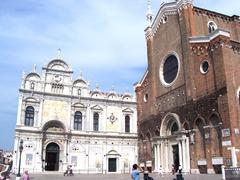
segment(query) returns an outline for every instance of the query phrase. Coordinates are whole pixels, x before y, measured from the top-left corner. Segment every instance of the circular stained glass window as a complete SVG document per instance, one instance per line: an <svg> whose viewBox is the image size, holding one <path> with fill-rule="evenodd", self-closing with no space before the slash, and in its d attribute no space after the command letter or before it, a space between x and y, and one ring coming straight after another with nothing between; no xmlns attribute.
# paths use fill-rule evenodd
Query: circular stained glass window
<svg viewBox="0 0 240 180"><path fill-rule="evenodd" d="M208 61L204 60L201 64L200 66L200 70L202 74L206 74L207 73L209 69L209 65Z"/></svg>
<svg viewBox="0 0 240 180"><path fill-rule="evenodd" d="M175 55L170 55L165 61L163 67L163 80L168 84L172 83L175 79L178 73L179 65L178 60Z"/></svg>

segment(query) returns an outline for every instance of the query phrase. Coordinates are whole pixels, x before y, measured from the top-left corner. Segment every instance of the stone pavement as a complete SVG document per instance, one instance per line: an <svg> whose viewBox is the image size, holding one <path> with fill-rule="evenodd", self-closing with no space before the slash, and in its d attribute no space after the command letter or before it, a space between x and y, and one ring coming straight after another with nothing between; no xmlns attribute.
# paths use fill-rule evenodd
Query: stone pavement
<svg viewBox="0 0 240 180"><path fill-rule="evenodd" d="M131 180L131 178L129 174L76 174L73 176L63 176L63 174L58 173L54 173L44 172L46 173L38 174L30 174L30 180ZM204 174L199 175L184 175L184 180L221 180L221 175L209 174ZM148 175L154 178L154 180L174 180L172 179L176 177L172 175L164 175L164 177L161 177L154 173ZM11 176L10 180L15 180L15 176ZM142 175L141 180L143 180L143 176Z"/></svg>

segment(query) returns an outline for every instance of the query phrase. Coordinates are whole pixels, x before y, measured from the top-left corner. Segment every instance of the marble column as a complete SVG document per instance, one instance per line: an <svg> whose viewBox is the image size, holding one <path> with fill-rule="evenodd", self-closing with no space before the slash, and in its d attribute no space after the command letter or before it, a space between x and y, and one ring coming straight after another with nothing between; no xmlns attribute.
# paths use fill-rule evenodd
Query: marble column
<svg viewBox="0 0 240 180"><path fill-rule="evenodd" d="M161 159L160 163L162 166L163 169L164 167L164 156L165 158L164 153L164 144L162 140L160 143L160 145L161 155L160 153Z"/></svg>
<svg viewBox="0 0 240 180"><path fill-rule="evenodd" d="M39 113L37 126L40 127L42 124L42 115L43 107L43 103L44 99L42 98L40 98L40 102Z"/></svg>
<svg viewBox="0 0 240 180"><path fill-rule="evenodd" d="M186 164L186 169L189 173L190 171L190 159L189 146L189 139L187 136L186 141L186 157L187 155Z"/></svg>
<svg viewBox="0 0 240 180"><path fill-rule="evenodd" d="M157 147L157 159L158 157L157 163L158 161L157 166L157 170L159 168L160 164L160 146L158 142Z"/></svg>
<svg viewBox="0 0 240 180"><path fill-rule="evenodd" d="M154 152L155 166L155 172L157 169L157 163L158 165L157 158L157 145L154 145Z"/></svg>
<svg viewBox="0 0 240 180"><path fill-rule="evenodd" d="M166 140L164 144L165 146L165 157L164 155L165 159L165 171L168 172L169 171L168 162L169 162L168 159L168 143Z"/></svg>
<svg viewBox="0 0 240 180"><path fill-rule="evenodd" d="M22 105L22 100L23 98L21 94L19 97L18 107L17 118L17 125L21 125L22 123L21 124L21 119Z"/></svg>
<svg viewBox="0 0 240 180"><path fill-rule="evenodd" d="M183 139L182 142L182 154L183 155L182 158L183 156L182 164L183 162L182 167L183 171L186 171L186 160L187 156L186 151L186 139Z"/></svg>
<svg viewBox="0 0 240 180"><path fill-rule="evenodd" d="M161 149L161 145L162 144L158 143L159 154L158 159L158 169L160 166L161 164L162 166L161 161L162 158L161 153L162 153Z"/></svg>
<svg viewBox="0 0 240 180"><path fill-rule="evenodd" d="M183 159L182 148L181 141L183 140L179 140L178 142L179 152L179 165L183 166L181 165L183 165L182 160Z"/></svg>

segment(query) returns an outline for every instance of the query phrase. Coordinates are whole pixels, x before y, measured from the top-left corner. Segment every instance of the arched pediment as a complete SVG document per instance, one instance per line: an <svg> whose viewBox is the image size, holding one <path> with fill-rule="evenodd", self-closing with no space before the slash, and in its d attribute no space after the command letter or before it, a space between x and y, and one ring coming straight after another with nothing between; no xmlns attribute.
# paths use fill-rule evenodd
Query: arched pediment
<svg viewBox="0 0 240 180"><path fill-rule="evenodd" d="M97 105L93 106L90 108L93 110L102 111L103 109L101 106Z"/></svg>
<svg viewBox="0 0 240 180"><path fill-rule="evenodd" d="M102 94L98 91L92 91L91 93L91 97L96 98L101 98L102 96Z"/></svg>
<svg viewBox="0 0 240 180"><path fill-rule="evenodd" d="M79 87L87 87L88 86L86 81L82 79L78 79L74 81L73 84L74 86Z"/></svg>
<svg viewBox="0 0 240 180"><path fill-rule="evenodd" d="M25 97L25 102L28 102L37 103L38 101L36 98L32 97L27 97L26 99Z"/></svg>
<svg viewBox="0 0 240 180"><path fill-rule="evenodd" d="M49 131L54 132L66 132L66 130L65 125L60 121L56 120L52 120L47 122L43 125L42 131L43 130L45 132L51 132Z"/></svg>
<svg viewBox="0 0 240 180"><path fill-rule="evenodd" d="M112 92L113 93L110 93L107 95L108 99L116 99L117 98L117 94Z"/></svg>
<svg viewBox="0 0 240 180"><path fill-rule="evenodd" d="M161 126L160 133L161 136L167 136L172 135L173 132L178 132L182 130L181 124L179 118L179 116L177 114L173 113L168 113L163 119Z"/></svg>
<svg viewBox="0 0 240 180"><path fill-rule="evenodd" d="M76 103L72 105L73 107L80 108L87 108L84 104L80 103Z"/></svg>
<svg viewBox="0 0 240 180"><path fill-rule="evenodd" d="M122 156L115 150L111 150L105 155L110 156Z"/></svg>
<svg viewBox="0 0 240 180"><path fill-rule="evenodd" d="M32 72L28 74L25 78L25 80L34 81L39 81L41 78L39 74L35 72Z"/></svg>
<svg viewBox="0 0 240 180"><path fill-rule="evenodd" d="M132 95L128 93L126 93L122 96L122 100L125 101L130 101L132 99Z"/></svg>
<svg viewBox="0 0 240 180"><path fill-rule="evenodd" d="M60 59L55 59L51 61L50 61L47 66L47 70L48 69L63 71L71 71L71 69L68 64L64 61Z"/></svg>

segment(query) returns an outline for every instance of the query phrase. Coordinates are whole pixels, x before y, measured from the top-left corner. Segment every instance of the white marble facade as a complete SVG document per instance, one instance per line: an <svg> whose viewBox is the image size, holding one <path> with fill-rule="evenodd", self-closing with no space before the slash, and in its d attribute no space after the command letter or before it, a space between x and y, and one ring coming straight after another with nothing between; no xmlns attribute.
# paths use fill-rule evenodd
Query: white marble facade
<svg viewBox="0 0 240 180"><path fill-rule="evenodd" d="M75 173L120 173L129 172L132 164L137 162L137 122L136 103L135 96L128 93L121 94L117 94L113 89L109 92L102 92L97 86L95 90L90 90L89 83L83 79L82 75L76 80L72 79L73 72L70 66L63 60L59 58L51 61L43 68L41 75L36 72L36 67L30 74L23 74L21 86L19 92L19 99L14 149L13 160L14 158L13 171L17 172L19 164L19 142L23 138L23 149L21 161L21 171L27 169L31 172L56 171L62 172L66 170L67 165L72 165Z"/></svg>

